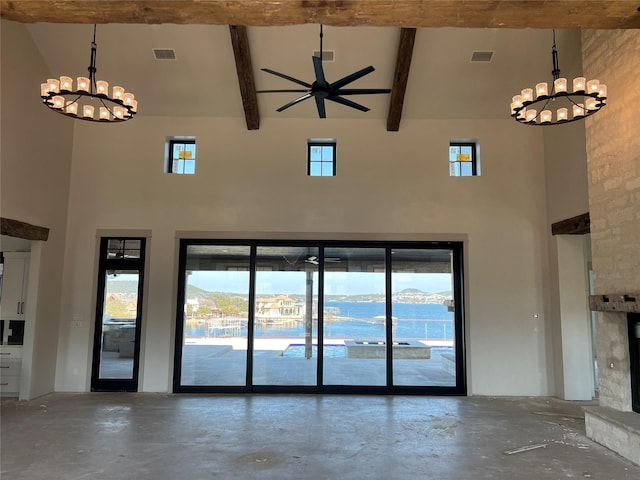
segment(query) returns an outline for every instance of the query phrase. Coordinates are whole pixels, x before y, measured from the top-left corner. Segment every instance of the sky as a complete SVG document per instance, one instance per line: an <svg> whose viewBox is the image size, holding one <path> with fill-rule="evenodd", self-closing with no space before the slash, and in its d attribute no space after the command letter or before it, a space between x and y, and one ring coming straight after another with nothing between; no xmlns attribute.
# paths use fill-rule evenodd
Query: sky
<svg viewBox="0 0 640 480"><path fill-rule="evenodd" d="M336 295L379 294L385 293L385 282L384 273L358 272L325 272L325 295ZM188 280L189 284L208 291L215 291L241 293L248 293L249 271L191 271ZM258 271L256 279L256 290L258 294L304 294L306 287L306 272L272 272ZM452 275L448 273L394 273L392 277L392 289L394 293L409 288L413 288L432 293L452 291ZM313 278L315 290L317 286L317 272Z"/></svg>

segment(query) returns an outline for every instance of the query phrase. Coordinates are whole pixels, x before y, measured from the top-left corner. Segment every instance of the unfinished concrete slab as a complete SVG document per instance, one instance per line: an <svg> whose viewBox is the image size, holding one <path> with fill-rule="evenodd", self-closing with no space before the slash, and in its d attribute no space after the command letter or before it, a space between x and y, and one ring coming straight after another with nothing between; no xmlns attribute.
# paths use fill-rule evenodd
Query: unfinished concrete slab
<svg viewBox="0 0 640 480"><path fill-rule="evenodd" d="M472 480L484 479L527 480L578 478L637 480L640 476L640 467L586 438L582 404L543 398L519 398L315 395L199 395L101 393L63 394L58 392L30 402L2 401L1 478L15 480L52 479L233 479L393 479L408 478Z"/></svg>

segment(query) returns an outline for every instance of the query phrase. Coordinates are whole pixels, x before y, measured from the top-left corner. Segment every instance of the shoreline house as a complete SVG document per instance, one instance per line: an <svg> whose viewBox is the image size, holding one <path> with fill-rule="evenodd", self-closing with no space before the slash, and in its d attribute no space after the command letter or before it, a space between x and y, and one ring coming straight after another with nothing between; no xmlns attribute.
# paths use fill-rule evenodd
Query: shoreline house
<svg viewBox="0 0 640 480"><path fill-rule="evenodd" d="M303 320L305 308L303 304L296 303L293 299L285 295L281 294L271 297L260 297L256 298L256 310L255 319L257 324L264 326L274 326L293 325Z"/></svg>

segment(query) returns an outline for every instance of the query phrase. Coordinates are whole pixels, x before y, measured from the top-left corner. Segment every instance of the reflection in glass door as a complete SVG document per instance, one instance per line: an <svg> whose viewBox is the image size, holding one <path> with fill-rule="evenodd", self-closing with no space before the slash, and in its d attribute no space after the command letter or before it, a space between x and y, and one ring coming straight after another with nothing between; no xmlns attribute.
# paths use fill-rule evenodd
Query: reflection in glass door
<svg viewBox="0 0 640 480"><path fill-rule="evenodd" d="M118 238L103 238L101 242L97 308L91 386L93 391L137 391L140 335L140 329L142 314L142 282L144 266L144 239Z"/></svg>

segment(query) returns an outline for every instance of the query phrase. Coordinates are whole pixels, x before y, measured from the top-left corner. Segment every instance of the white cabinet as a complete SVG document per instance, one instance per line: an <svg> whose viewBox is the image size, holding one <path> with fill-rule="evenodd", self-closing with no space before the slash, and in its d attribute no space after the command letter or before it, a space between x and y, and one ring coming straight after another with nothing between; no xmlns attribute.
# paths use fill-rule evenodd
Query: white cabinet
<svg viewBox="0 0 640 480"><path fill-rule="evenodd" d="M27 306L26 301L27 287L29 264L29 252L4 252L4 260L2 280L2 288L0 298L0 319L24 319Z"/></svg>
<svg viewBox="0 0 640 480"><path fill-rule="evenodd" d="M0 348L0 396L13 396L17 397L19 395L20 387L21 370L22 350L22 346L8 346L2 345Z"/></svg>

